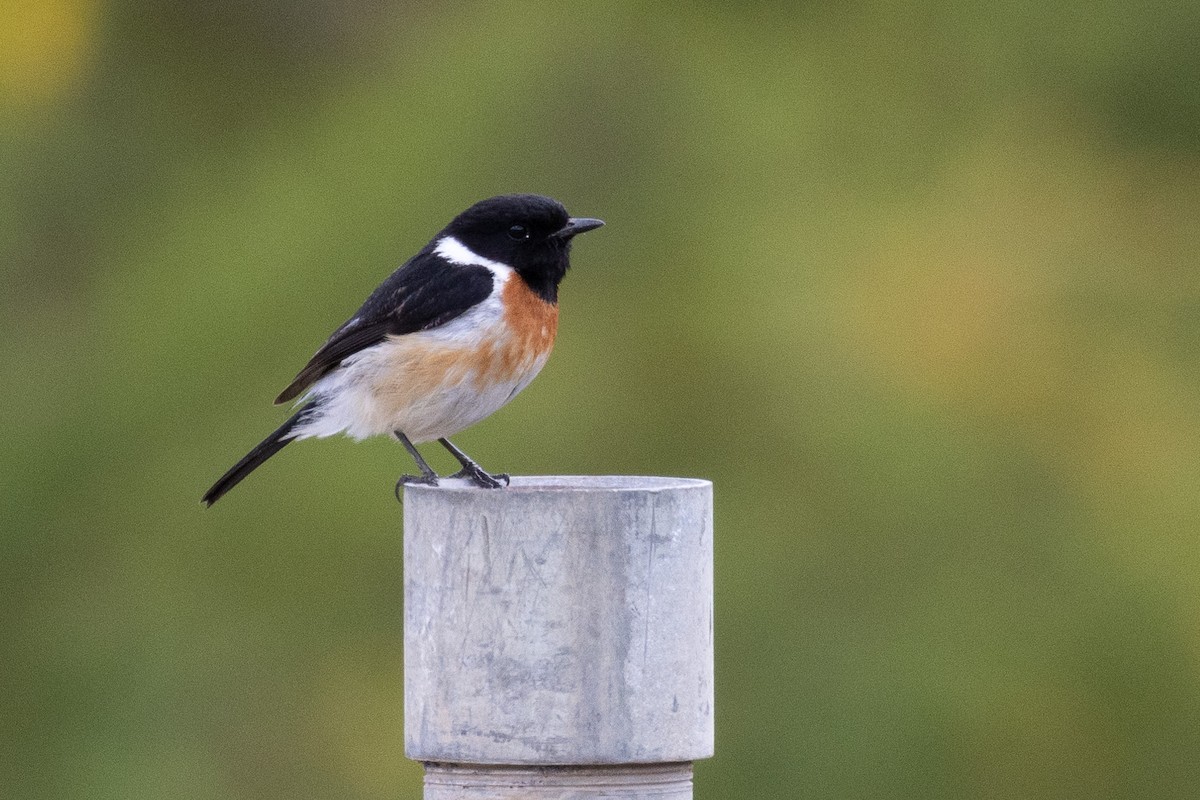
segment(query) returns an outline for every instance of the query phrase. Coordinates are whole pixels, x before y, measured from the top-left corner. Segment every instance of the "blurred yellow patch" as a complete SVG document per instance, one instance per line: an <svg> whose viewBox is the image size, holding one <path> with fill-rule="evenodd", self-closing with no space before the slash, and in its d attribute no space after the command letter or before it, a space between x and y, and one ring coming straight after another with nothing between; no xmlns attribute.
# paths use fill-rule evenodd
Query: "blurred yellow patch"
<svg viewBox="0 0 1200 800"><path fill-rule="evenodd" d="M1059 429L1056 415L1075 419L1086 398L1111 398L1111 380L1099 380L1090 368L1123 339L1172 329L1169 300L1186 309L1200 297L1200 287L1173 264L1192 236L1185 221L1195 212L1164 177L1114 151L1106 151L1068 126L1026 121L981 136L946 172L942 183L923 204L908 206L864 259L859 279L848 288L844 317L848 336L857 341L870 359L937 401L967 407L985 415Z"/></svg>
<svg viewBox="0 0 1200 800"><path fill-rule="evenodd" d="M80 72L93 37L99 6L94 0L5 0L2 7L0 30L0 91L4 100L25 103L51 98L72 84Z"/></svg>

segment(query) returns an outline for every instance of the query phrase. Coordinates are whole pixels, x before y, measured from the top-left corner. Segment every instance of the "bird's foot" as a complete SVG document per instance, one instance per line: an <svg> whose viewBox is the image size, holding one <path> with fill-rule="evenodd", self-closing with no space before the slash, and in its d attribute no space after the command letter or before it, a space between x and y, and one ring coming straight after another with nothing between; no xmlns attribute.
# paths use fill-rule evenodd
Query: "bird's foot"
<svg viewBox="0 0 1200 800"><path fill-rule="evenodd" d="M510 484L510 475L502 473L493 475L488 473L476 464L464 465L462 470L449 477L454 478L464 478L470 480L477 486L481 488L497 489Z"/></svg>
<svg viewBox="0 0 1200 800"><path fill-rule="evenodd" d="M408 475L402 475L397 481L395 487L395 495L398 501L403 502L401 493L403 487L409 484L416 484L432 486L437 486L439 481L438 476L434 473L430 472L418 476Z"/></svg>

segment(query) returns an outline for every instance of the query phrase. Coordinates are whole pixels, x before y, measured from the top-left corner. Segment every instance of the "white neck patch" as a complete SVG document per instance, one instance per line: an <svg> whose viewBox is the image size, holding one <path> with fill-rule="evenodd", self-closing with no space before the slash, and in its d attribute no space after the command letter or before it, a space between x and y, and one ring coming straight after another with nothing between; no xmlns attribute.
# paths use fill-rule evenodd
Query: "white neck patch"
<svg viewBox="0 0 1200 800"><path fill-rule="evenodd" d="M489 259L474 252L453 236L445 236L439 240L434 250L435 254L455 264L482 266L487 268L498 278L506 278L512 272L512 268L500 262Z"/></svg>

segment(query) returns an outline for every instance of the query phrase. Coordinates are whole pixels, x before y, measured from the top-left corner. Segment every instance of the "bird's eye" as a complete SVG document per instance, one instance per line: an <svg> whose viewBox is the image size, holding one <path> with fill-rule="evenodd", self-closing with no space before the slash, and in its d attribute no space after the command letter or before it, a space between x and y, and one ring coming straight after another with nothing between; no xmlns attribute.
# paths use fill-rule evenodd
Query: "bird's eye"
<svg viewBox="0 0 1200 800"><path fill-rule="evenodd" d="M518 224L511 226L508 230L508 234L510 238L516 241L522 241L528 239L530 235L530 233L526 226Z"/></svg>

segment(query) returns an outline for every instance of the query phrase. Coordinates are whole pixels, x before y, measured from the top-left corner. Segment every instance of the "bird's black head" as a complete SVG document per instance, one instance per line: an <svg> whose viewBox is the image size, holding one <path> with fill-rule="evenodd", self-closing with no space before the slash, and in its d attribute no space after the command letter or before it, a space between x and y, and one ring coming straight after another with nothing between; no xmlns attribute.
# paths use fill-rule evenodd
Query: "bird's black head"
<svg viewBox="0 0 1200 800"><path fill-rule="evenodd" d="M603 221L587 218L570 218L562 204L548 197L526 194L496 196L477 203L457 216L441 233L454 237L476 254L512 267L538 295L551 302L556 302L558 285L568 269L570 244L574 235L602 226Z"/></svg>

